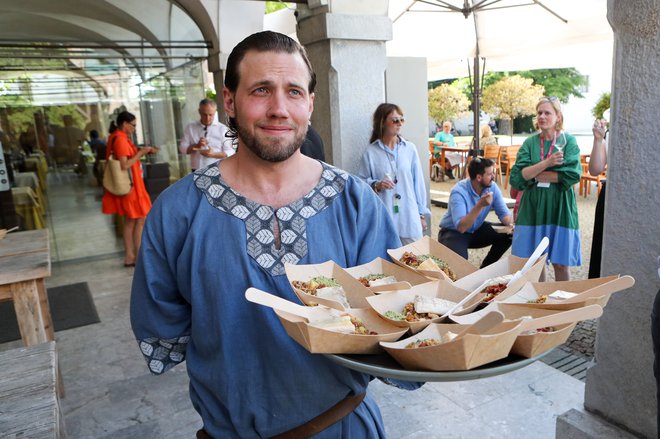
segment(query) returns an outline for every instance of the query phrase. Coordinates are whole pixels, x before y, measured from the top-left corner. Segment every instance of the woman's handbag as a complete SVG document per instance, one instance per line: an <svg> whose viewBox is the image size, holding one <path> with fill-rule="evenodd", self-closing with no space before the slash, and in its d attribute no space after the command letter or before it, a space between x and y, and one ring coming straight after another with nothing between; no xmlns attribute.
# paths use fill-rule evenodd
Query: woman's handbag
<svg viewBox="0 0 660 439"><path fill-rule="evenodd" d="M115 196L125 196L131 191L133 183L132 180L132 176L130 168L122 171L120 161L115 158L111 147L115 139L113 136L110 148L110 154L105 164L103 175L103 188Z"/></svg>

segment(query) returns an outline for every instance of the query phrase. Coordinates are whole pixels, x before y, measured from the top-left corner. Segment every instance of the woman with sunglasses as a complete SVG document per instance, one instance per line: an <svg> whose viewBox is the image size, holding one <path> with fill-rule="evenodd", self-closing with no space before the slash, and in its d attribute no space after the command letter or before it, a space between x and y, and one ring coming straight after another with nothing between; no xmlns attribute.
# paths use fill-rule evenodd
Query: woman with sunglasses
<svg viewBox="0 0 660 439"><path fill-rule="evenodd" d="M553 265L556 281L570 280L569 266L581 266L581 246L576 198L573 186L579 182L581 174L580 151L575 138L563 131L563 116L559 100L555 97L542 97L537 104L534 126L540 131L525 140L518 153L515 164L512 168L510 178L511 186L519 190L524 190L521 200L512 243L512 255L528 258L545 235L549 238L548 259Z"/></svg>
<svg viewBox="0 0 660 439"><path fill-rule="evenodd" d="M415 145L401 137L400 132L405 120L401 109L396 104L384 103L378 106L373 116L373 128L370 141L362 157L358 175L369 184L386 206L397 228L401 241L405 245L421 238L426 227L426 215L431 215L427 205L427 195L421 165Z"/></svg>
<svg viewBox="0 0 660 439"><path fill-rule="evenodd" d="M133 185L130 192L124 196L118 196L105 191L102 201L102 212L106 214L116 214L124 216L123 238L125 248L124 267L135 267L136 256L140 246L142 231L145 219L152 205L151 201L144 184L140 160L143 155L157 152L158 148L148 146L139 149L135 146L130 137L136 131L136 116L127 111L123 111L118 114L116 122L112 122L110 128L110 135L107 143L106 160L111 154L120 162L122 170L129 169Z"/></svg>

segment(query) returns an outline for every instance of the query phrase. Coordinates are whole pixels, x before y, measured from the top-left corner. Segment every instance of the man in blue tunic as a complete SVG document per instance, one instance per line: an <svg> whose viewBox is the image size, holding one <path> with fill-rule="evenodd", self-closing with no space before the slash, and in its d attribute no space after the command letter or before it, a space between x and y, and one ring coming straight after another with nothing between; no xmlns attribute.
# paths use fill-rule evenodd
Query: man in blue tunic
<svg viewBox="0 0 660 439"><path fill-rule="evenodd" d="M236 46L228 58L223 96L230 130L237 138L237 154L188 175L160 195L147 218L133 284L131 300L131 325L150 370L157 375L187 359L191 400L204 421L198 438L263 437L374 438L385 436L378 406L369 396L363 397L371 377L342 367L320 355L312 355L288 336L271 309L245 301L244 292L249 286L265 290L289 300L298 301L284 273L284 263L311 264L332 260L346 268L386 256L386 249L400 246L399 238L383 205L364 182L338 169L304 156L300 151L313 108L315 76L303 48L289 37L273 32L261 32L248 37ZM393 383L411 389L418 387L416 383Z"/></svg>

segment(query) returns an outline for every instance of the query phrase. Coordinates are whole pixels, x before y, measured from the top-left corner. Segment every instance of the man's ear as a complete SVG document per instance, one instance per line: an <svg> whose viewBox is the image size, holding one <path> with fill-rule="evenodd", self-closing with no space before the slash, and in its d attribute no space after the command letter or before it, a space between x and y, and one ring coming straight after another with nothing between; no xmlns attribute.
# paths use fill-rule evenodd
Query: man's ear
<svg viewBox="0 0 660 439"><path fill-rule="evenodd" d="M223 87L223 104L225 112L229 117L235 117L235 112L234 97L227 87Z"/></svg>

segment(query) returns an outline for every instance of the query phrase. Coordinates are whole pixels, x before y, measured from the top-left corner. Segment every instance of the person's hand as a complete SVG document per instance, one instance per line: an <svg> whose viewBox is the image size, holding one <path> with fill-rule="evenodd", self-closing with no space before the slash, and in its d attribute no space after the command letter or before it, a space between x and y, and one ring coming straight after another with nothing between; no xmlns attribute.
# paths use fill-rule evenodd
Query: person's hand
<svg viewBox="0 0 660 439"><path fill-rule="evenodd" d="M551 167L557 165L563 164L564 160L564 153L559 151L552 154L547 158L545 160L548 166L546 167Z"/></svg>
<svg viewBox="0 0 660 439"><path fill-rule="evenodd" d="M387 178L378 183L378 190L389 189L393 189L395 186L394 182Z"/></svg>
<svg viewBox="0 0 660 439"><path fill-rule="evenodd" d="M208 139L205 138L205 137L201 137L196 146L198 148L196 149L204 150L209 149L208 146Z"/></svg>
<svg viewBox="0 0 660 439"><path fill-rule="evenodd" d="M422 215L420 215L421 226L422 226L423 231L426 231L427 227L426 217Z"/></svg>
<svg viewBox="0 0 660 439"><path fill-rule="evenodd" d="M493 200L493 194L490 192L481 196L481 197L477 203L478 206L482 208L486 207L491 205Z"/></svg>
<svg viewBox="0 0 660 439"><path fill-rule="evenodd" d="M607 121L604 119L598 119L594 121L594 123L592 129L593 134L596 140L603 140L606 132L607 130Z"/></svg>
<svg viewBox="0 0 660 439"><path fill-rule="evenodd" d="M213 152L208 146L207 148L201 149L199 152L199 154L205 157L209 157L213 156Z"/></svg>

